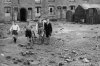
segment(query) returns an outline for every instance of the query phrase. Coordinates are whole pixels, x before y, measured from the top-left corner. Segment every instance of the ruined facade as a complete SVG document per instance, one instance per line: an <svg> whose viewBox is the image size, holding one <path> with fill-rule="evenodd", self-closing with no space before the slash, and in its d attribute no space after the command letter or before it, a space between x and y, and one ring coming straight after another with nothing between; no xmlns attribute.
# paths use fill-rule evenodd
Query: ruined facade
<svg viewBox="0 0 100 66"><path fill-rule="evenodd" d="M72 10L70 11L74 12L75 8L79 5L83 3L87 3L91 4L98 3L96 4L100 3L100 1L98 0L0 0L0 4L1 2L0 7L1 5L0 9L0 13L1 17L0 15L0 20L4 20L6 21L17 20L22 21L33 20L37 19L39 16L44 17L48 17L52 19L52 18L55 19L64 19L62 20L66 19L66 13L68 10Z"/></svg>

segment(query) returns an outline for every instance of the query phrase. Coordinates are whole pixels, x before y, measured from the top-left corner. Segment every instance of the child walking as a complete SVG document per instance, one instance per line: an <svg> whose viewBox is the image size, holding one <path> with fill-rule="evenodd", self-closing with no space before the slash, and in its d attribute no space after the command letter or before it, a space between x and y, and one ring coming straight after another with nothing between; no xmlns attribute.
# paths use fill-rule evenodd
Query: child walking
<svg viewBox="0 0 100 66"><path fill-rule="evenodd" d="M38 44L42 44L44 42L43 38L44 34L44 25L41 18L39 18L39 20L37 24L36 23L37 30L39 37L39 39L40 43Z"/></svg>
<svg viewBox="0 0 100 66"><path fill-rule="evenodd" d="M18 33L20 30L20 28L18 24L16 24L13 20L12 25L10 28L10 32L12 32L13 38L14 43L16 43L18 35Z"/></svg>

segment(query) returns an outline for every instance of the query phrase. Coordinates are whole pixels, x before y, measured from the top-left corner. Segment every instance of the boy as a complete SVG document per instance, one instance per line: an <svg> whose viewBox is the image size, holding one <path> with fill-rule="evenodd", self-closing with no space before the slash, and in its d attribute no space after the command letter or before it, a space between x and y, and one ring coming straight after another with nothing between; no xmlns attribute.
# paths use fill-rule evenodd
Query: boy
<svg viewBox="0 0 100 66"><path fill-rule="evenodd" d="M44 42L43 38L44 32L44 25L41 18L39 18L39 21L36 25L36 27L39 37L40 44Z"/></svg>
<svg viewBox="0 0 100 66"><path fill-rule="evenodd" d="M47 44L49 44L50 38L52 31L52 25L49 20L48 18L46 23L44 23L44 28L47 40Z"/></svg>
<svg viewBox="0 0 100 66"><path fill-rule="evenodd" d="M31 42L32 37L32 33L31 28L29 24L29 22L28 22L25 28L26 28L25 33L25 37L27 37L28 42Z"/></svg>
<svg viewBox="0 0 100 66"><path fill-rule="evenodd" d="M17 25L13 20L12 24L13 23L10 29L10 30L12 33L14 41L15 44L17 40L18 33L20 30L18 23Z"/></svg>

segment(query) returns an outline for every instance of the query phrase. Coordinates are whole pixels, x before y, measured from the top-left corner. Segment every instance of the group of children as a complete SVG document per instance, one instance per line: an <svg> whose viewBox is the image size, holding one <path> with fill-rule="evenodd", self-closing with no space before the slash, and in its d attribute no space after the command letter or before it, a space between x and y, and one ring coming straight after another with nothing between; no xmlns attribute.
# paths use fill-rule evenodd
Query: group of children
<svg viewBox="0 0 100 66"><path fill-rule="evenodd" d="M47 17L47 19L43 19L39 18L37 23L36 24L36 29L35 27L36 31L35 32L34 27L31 26L30 22L27 22L27 24L25 28L25 37L27 37L28 42L32 42L30 43L35 42L33 41L37 38L39 38L39 44L43 44L45 41L46 39L46 44L49 44L51 33L52 35L52 25L49 20ZM14 22L10 29L10 31L13 33L11 34L15 36L13 37L14 39L15 44L17 40L17 37L15 37L19 34L18 33L20 30L19 26L15 23ZM16 25L17 25L17 26L16 27ZM36 36L37 35L39 36Z"/></svg>

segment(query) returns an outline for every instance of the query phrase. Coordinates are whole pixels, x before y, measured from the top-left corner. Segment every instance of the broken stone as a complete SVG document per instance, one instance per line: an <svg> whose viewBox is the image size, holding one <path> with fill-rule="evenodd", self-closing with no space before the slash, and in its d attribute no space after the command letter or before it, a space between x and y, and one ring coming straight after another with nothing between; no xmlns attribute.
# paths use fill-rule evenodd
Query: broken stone
<svg viewBox="0 0 100 66"><path fill-rule="evenodd" d="M13 61L17 61L19 59L17 58L12 58Z"/></svg>
<svg viewBox="0 0 100 66"><path fill-rule="evenodd" d="M84 58L85 57L80 57L79 60L83 60Z"/></svg>
<svg viewBox="0 0 100 66"><path fill-rule="evenodd" d="M60 55L59 58L65 58L65 57Z"/></svg>
<svg viewBox="0 0 100 66"><path fill-rule="evenodd" d="M18 62L16 61L12 62L15 64L18 64Z"/></svg>
<svg viewBox="0 0 100 66"><path fill-rule="evenodd" d="M59 66L64 66L64 63L59 63Z"/></svg>
<svg viewBox="0 0 100 66"><path fill-rule="evenodd" d="M1 56L5 56L2 52L1 55Z"/></svg>
<svg viewBox="0 0 100 66"><path fill-rule="evenodd" d="M56 63L56 62L52 60L53 61L49 61L50 64Z"/></svg>
<svg viewBox="0 0 100 66"><path fill-rule="evenodd" d="M72 58L68 56L69 57L64 58L64 62L65 61L68 63L72 62L74 60Z"/></svg>
<svg viewBox="0 0 100 66"><path fill-rule="evenodd" d="M66 59L64 60L68 62L66 63L69 63L73 61L72 59Z"/></svg>
<svg viewBox="0 0 100 66"><path fill-rule="evenodd" d="M6 56L6 58L7 60L11 59L11 56Z"/></svg>
<svg viewBox="0 0 100 66"><path fill-rule="evenodd" d="M86 58L85 57L82 61L82 62L87 63L91 62Z"/></svg>
<svg viewBox="0 0 100 66"><path fill-rule="evenodd" d="M93 28L90 30L95 30Z"/></svg>
<svg viewBox="0 0 100 66"><path fill-rule="evenodd" d="M68 49L64 49L65 52L70 51Z"/></svg>
<svg viewBox="0 0 100 66"><path fill-rule="evenodd" d="M23 57L22 59L20 59L21 62L25 62L24 61Z"/></svg>
<svg viewBox="0 0 100 66"><path fill-rule="evenodd" d="M68 55L72 58L76 57L77 54L71 53L69 54Z"/></svg>
<svg viewBox="0 0 100 66"><path fill-rule="evenodd" d="M17 61L21 63L22 61L18 59Z"/></svg>
<svg viewBox="0 0 100 66"><path fill-rule="evenodd" d="M27 46L26 49L33 49L33 47L31 46Z"/></svg>
<svg viewBox="0 0 100 66"><path fill-rule="evenodd" d="M56 39L59 40L61 40L61 38Z"/></svg>
<svg viewBox="0 0 100 66"><path fill-rule="evenodd" d="M25 45L19 44L17 45L20 47L25 47Z"/></svg>
<svg viewBox="0 0 100 66"><path fill-rule="evenodd" d="M25 56L26 54L22 52L20 52L21 56Z"/></svg>
<svg viewBox="0 0 100 66"><path fill-rule="evenodd" d="M30 65L30 62L27 60L26 62L25 60L23 64L26 65Z"/></svg>
<svg viewBox="0 0 100 66"><path fill-rule="evenodd" d="M61 30L65 29L63 28L59 29Z"/></svg>
<svg viewBox="0 0 100 66"><path fill-rule="evenodd" d="M41 62L37 61L31 61L30 64L35 65L39 64Z"/></svg>
<svg viewBox="0 0 100 66"><path fill-rule="evenodd" d="M64 58L66 59L70 59L72 57L68 56L66 57Z"/></svg>
<svg viewBox="0 0 100 66"><path fill-rule="evenodd" d="M50 54L53 56L55 56L55 54L53 53Z"/></svg>
<svg viewBox="0 0 100 66"><path fill-rule="evenodd" d="M76 61L76 59L73 59L73 61Z"/></svg>
<svg viewBox="0 0 100 66"><path fill-rule="evenodd" d="M86 38L88 37L84 37L82 38Z"/></svg>
<svg viewBox="0 0 100 66"><path fill-rule="evenodd" d="M78 53L74 50L70 53L75 54L76 54Z"/></svg>

